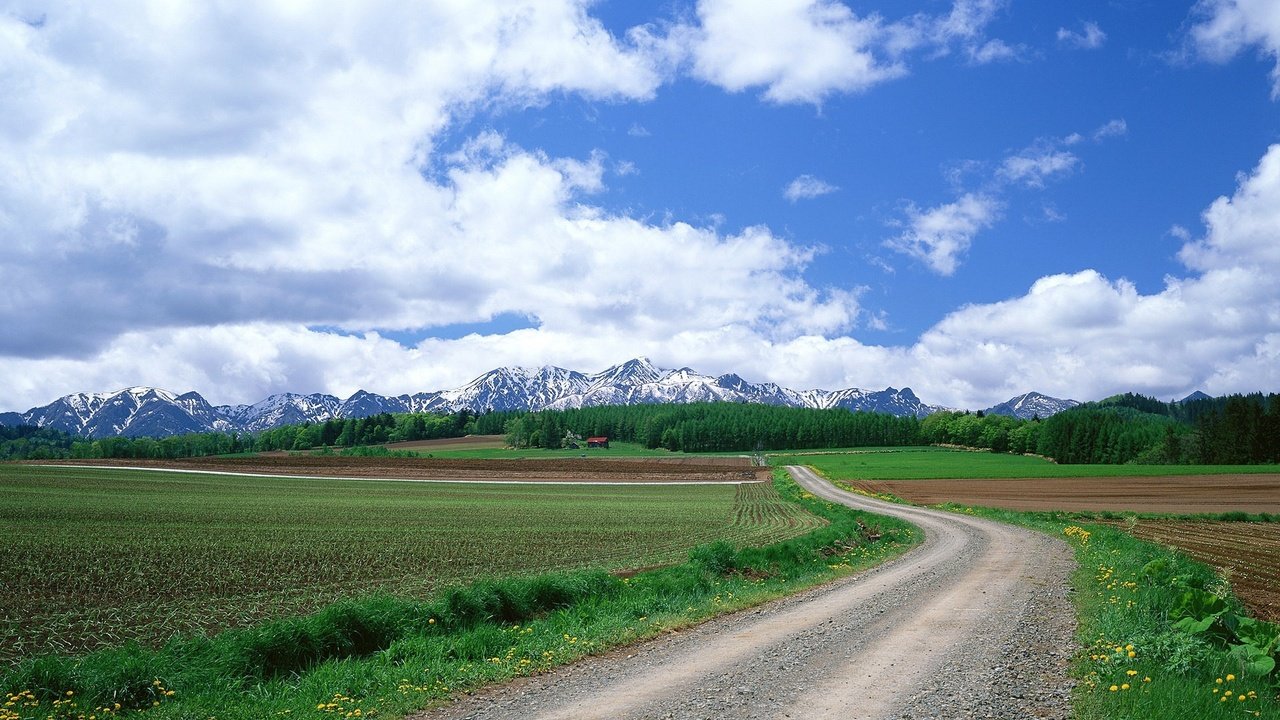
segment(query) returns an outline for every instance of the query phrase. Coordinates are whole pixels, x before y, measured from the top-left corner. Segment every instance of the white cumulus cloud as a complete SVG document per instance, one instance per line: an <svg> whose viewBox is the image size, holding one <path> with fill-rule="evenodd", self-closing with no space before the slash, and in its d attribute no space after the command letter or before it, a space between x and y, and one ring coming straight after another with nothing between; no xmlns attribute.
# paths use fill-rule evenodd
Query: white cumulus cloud
<svg viewBox="0 0 1280 720"><path fill-rule="evenodd" d="M1203 58L1216 62L1226 62L1247 48L1254 47L1260 52L1271 57L1276 63L1272 71L1273 87L1272 98L1280 98L1280 11L1272 0L1202 0L1193 11L1200 20L1190 29L1190 39Z"/></svg>
<svg viewBox="0 0 1280 720"><path fill-rule="evenodd" d="M1086 399L1132 390L1168 399L1199 388L1215 394L1274 389L1280 378L1274 363L1280 343L1280 288L1271 280L1280 269L1280 145L1272 146L1251 174L1245 176L1232 196L1219 198L1204 212L1205 235L1184 245L1180 257L1192 273L1187 277L1168 277L1161 291L1145 295L1126 279L1110 279L1091 269L1039 279L1026 295L995 303L969 306L951 314L926 333L909 351L916 365L944 379L952 397L999 397L1021 387Z"/></svg>
<svg viewBox="0 0 1280 720"><path fill-rule="evenodd" d="M923 209L911 204L906 209L906 228L903 233L884 242L886 247L919 260L936 273L946 276L954 274L962 255L967 252L976 234L994 223L1000 213L1000 203L991 197L975 193L967 193L954 202Z"/></svg>
<svg viewBox="0 0 1280 720"><path fill-rule="evenodd" d="M832 92L856 92L904 74L906 68L893 60L877 57L875 50L883 32L881 20L876 16L860 17L838 0L781 0L763 3L734 0L701 0L697 10L700 23L693 53L693 71L696 76L735 92L764 85L764 97L777 103L798 102L817 103Z"/></svg>
<svg viewBox="0 0 1280 720"><path fill-rule="evenodd" d="M1018 57L1023 49L986 36L985 29L1006 5L1005 0L956 0L945 14L918 13L890 21L875 12L861 15L839 0L778 0L770 3L751 0L698 0L696 25L686 25L670 33L671 45L681 46L691 59L692 75L733 92L763 87L763 97L773 103L820 103L833 94L862 92L874 86L907 75L909 54L917 52L939 58L958 50L974 65Z"/></svg>

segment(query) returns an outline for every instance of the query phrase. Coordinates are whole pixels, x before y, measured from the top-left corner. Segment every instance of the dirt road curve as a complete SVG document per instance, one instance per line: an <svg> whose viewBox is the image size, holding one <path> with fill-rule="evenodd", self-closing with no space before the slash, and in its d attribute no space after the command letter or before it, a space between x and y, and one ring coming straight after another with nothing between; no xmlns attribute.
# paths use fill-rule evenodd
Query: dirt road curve
<svg viewBox="0 0 1280 720"><path fill-rule="evenodd" d="M798 482L815 494L832 501L905 518L926 529L927 541L904 557L855 577L753 610L711 621L694 629L471 696L418 718L876 718L1059 718L1069 716L1067 668L1074 629L1066 582L1073 565L1069 548L1059 540L985 520L890 504L837 490L804 468L789 468Z"/></svg>

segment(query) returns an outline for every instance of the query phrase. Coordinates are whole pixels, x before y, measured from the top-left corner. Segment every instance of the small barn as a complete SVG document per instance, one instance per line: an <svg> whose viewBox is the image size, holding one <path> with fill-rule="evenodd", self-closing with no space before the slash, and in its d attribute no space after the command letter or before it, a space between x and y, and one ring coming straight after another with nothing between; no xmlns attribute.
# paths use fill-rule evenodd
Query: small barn
<svg viewBox="0 0 1280 720"><path fill-rule="evenodd" d="M606 449L609 448L609 437L599 436L597 437L590 437L586 440L588 448L602 448Z"/></svg>

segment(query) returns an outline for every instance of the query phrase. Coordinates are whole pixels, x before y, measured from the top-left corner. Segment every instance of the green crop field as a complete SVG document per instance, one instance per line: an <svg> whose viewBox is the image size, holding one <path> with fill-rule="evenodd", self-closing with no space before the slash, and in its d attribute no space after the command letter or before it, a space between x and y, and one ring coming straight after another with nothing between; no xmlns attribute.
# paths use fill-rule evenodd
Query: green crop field
<svg viewBox="0 0 1280 720"><path fill-rule="evenodd" d="M931 447L836 451L789 454L770 454L770 463L776 466L795 465L810 465L819 469L828 477L841 480L902 480L925 479L1124 477L1190 475L1276 473L1280 468L1269 465L1060 465L1039 457L959 450Z"/></svg>
<svg viewBox="0 0 1280 720"><path fill-rule="evenodd" d="M43 652L75 653L134 640L154 645L174 634L204 633L309 612L343 598L383 592L421 597L445 585L476 579L587 567L614 569L650 566L681 560L691 546L720 538L743 544L765 543L805 533L825 522L779 497L771 485L719 486L632 486L466 484L290 479L0 465L0 556L6 591L0 595L0 665Z"/></svg>

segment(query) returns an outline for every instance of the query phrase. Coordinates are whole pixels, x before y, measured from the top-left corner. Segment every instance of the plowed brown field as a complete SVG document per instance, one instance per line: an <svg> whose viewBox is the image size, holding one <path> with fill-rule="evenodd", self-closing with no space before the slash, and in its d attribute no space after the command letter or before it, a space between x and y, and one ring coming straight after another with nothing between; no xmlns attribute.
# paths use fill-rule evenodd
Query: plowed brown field
<svg viewBox="0 0 1280 720"><path fill-rule="evenodd" d="M770 478L771 469L752 467L749 459L730 457L653 459L546 459L532 460L350 457L306 455L189 458L169 460L120 460L58 461L58 464L80 464L96 466L136 467L260 474L435 480L488 480L618 482L726 482L765 481Z"/></svg>
<svg viewBox="0 0 1280 720"><path fill-rule="evenodd" d="M1275 513L1280 512L1280 474L1082 478L877 481L858 481L851 483L858 488L876 493L890 493L916 504L932 505L944 502L1019 510L1102 510L1185 514L1237 511Z"/></svg>
<svg viewBox="0 0 1280 720"><path fill-rule="evenodd" d="M1199 522L1143 520L1131 527L1124 523L1109 523L1143 540L1173 546L1198 560L1214 567L1228 579L1237 596L1250 607L1258 618L1280 622L1280 524L1244 522Z"/></svg>

